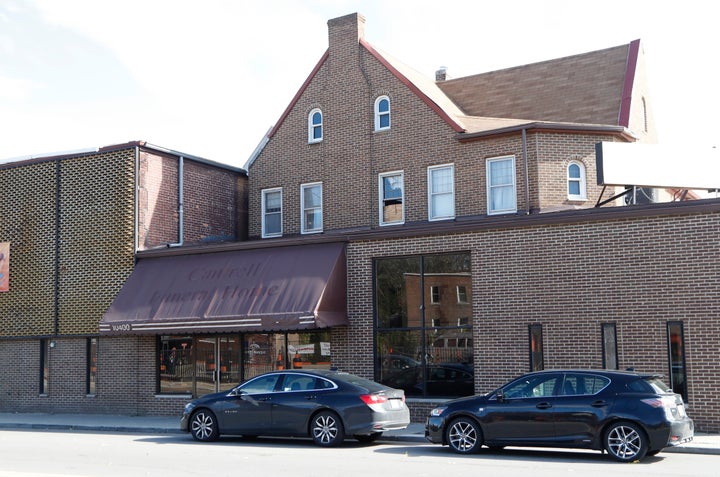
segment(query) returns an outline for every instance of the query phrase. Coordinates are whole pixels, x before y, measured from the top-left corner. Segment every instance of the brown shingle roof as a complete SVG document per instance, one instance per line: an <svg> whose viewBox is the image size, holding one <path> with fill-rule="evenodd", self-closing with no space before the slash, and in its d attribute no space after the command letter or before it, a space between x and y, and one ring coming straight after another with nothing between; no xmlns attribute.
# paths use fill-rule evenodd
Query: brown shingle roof
<svg viewBox="0 0 720 477"><path fill-rule="evenodd" d="M462 109L466 115L473 116L591 124L618 125L626 81L627 67L631 44L563 58L455 79L438 82L438 87ZM631 81L635 71L629 71Z"/></svg>

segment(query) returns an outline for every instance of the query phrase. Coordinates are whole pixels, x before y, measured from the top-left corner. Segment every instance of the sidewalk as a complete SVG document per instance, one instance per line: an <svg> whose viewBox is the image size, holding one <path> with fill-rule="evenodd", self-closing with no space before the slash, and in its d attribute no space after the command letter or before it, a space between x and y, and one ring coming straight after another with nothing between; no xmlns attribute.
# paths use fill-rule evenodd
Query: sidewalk
<svg viewBox="0 0 720 477"><path fill-rule="evenodd" d="M89 414L10 413L0 413L0 430L20 430L24 429L43 430L63 430L96 431L153 434L181 433L179 426L180 416L136 416ZM720 455L720 435L712 434L696 433L692 442L675 447L666 448L663 452L690 453ZM384 433L380 440L422 443L428 442L424 439L424 423L411 423L408 428L400 431L391 431Z"/></svg>

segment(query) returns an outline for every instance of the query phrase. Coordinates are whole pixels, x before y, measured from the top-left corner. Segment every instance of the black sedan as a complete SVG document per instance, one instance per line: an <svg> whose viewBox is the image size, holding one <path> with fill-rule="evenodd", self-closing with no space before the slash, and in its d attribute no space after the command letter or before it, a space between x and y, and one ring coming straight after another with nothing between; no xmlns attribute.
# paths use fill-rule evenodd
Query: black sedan
<svg viewBox="0 0 720 477"><path fill-rule="evenodd" d="M559 370L537 372L524 375L488 394L449 401L431 411L426 423L425 438L431 442L449 446L453 451L463 454L477 452L484 444L491 449L500 449L506 446L523 446L583 448L605 451L615 460L624 462L637 461L648 455L655 455L664 448L693 440L694 422L686 415L683 399L666 385L658 375L619 371Z"/></svg>
<svg viewBox="0 0 720 477"><path fill-rule="evenodd" d="M259 375L228 391L206 395L186 404L181 421L181 429L201 441L214 441L222 434L241 435L245 437L272 436L311 437L317 445L328 447L340 445L347 435L363 442L373 442L385 431L406 428L410 422L409 410L405 402L404 392L343 372L323 370L286 370Z"/></svg>

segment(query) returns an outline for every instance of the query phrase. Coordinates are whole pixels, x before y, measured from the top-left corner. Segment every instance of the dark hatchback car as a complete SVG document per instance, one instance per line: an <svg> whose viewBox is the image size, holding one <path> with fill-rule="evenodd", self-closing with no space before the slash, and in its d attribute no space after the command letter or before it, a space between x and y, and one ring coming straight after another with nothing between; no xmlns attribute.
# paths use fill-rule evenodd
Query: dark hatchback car
<svg viewBox="0 0 720 477"><path fill-rule="evenodd" d="M524 446L582 448L606 451L617 461L627 462L640 460L647 455L655 455L664 448L693 440L694 422L687 416L681 396L675 393L656 375L617 371L569 370L530 372L488 394L452 400L431 411L426 423L425 438L431 442L449 446L453 451L463 454L477 452L483 445L496 450L508 446Z"/></svg>
<svg viewBox="0 0 720 477"><path fill-rule="evenodd" d="M286 370L259 375L228 391L206 395L186 404L181 421L181 430L188 432L198 441L214 441L222 434L241 435L245 437L272 436L311 437L317 445L328 447L340 445L346 436L351 436L362 442L372 442L381 436L384 431L402 429L409 425L410 418L403 391L343 372L324 370Z"/></svg>

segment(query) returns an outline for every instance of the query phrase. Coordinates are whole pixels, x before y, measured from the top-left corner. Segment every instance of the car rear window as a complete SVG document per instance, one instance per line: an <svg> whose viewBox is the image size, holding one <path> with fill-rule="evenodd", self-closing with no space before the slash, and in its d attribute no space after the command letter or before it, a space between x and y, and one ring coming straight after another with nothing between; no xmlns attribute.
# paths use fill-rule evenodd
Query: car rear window
<svg viewBox="0 0 720 477"><path fill-rule="evenodd" d="M650 392L658 394L668 394L673 392L671 388L664 383L660 378L653 376L649 376L651 377L639 378L631 381L627 383L627 387L630 391L647 393Z"/></svg>
<svg viewBox="0 0 720 477"><path fill-rule="evenodd" d="M371 392L379 391L387 388L386 387L376 382L350 374L343 373L338 375L338 378L347 383L348 383L365 388Z"/></svg>
<svg viewBox="0 0 720 477"><path fill-rule="evenodd" d="M673 393L673 390L660 379L655 377L645 379L645 382L651 386L654 392L661 394L666 394Z"/></svg>

